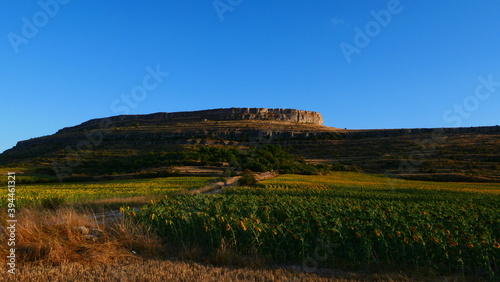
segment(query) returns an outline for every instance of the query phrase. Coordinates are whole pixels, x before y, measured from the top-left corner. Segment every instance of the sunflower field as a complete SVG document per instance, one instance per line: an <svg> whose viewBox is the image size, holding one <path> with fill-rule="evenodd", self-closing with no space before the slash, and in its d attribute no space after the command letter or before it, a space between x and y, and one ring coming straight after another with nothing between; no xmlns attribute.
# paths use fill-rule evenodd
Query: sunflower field
<svg viewBox="0 0 500 282"><path fill-rule="evenodd" d="M96 183L56 183L26 184L18 185L16 193L16 207L30 207L39 206L44 200L54 198L63 198L69 203L73 203L85 201L121 197L162 195L174 193L182 190L196 188L204 186L211 177L170 177L164 178L133 180L108 181ZM8 198L6 193L5 198Z"/></svg>
<svg viewBox="0 0 500 282"><path fill-rule="evenodd" d="M254 187L239 187L227 189L222 194L208 195L184 195L172 197L143 207L139 212L129 210L125 213L141 222L152 226L168 243L183 246L197 246L209 253L216 251L222 242L229 242L233 250L243 254L256 254L270 262L300 264L306 271L320 267L336 269L340 268L374 270L403 270L426 269L436 273L459 273L496 279L500 274L500 185L492 183L445 183L399 180L395 182L381 175L372 175L350 172L338 172L324 176L310 176L284 175L264 181Z"/></svg>

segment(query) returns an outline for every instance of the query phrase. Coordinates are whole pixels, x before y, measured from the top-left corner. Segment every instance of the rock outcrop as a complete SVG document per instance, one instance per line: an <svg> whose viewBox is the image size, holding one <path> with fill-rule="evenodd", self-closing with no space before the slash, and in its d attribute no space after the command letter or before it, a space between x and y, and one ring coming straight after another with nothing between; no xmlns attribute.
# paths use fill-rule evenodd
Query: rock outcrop
<svg viewBox="0 0 500 282"><path fill-rule="evenodd" d="M178 112L163 112L145 115L122 115L90 120L74 127L70 127L62 129L57 133L60 133L74 130L91 129L99 126L102 127L103 122L112 123L116 126L130 125L137 122L142 125L150 123L179 123L209 121L225 121L248 120L259 120L278 121L307 124L316 125L323 125L323 120L322 115L316 112L292 109L282 109L276 108L272 109L262 108L223 108L209 110Z"/></svg>

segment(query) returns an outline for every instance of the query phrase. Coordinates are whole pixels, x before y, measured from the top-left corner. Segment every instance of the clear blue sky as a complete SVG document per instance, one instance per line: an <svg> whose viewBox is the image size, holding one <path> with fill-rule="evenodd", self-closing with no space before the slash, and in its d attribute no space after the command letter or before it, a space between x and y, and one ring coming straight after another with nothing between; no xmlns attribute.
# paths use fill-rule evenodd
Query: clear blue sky
<svg viewBox="0 0 500 282"><path fill-rule="evenodd" d="M47 5L43 7L35 1L0 1L0 89L2 105L0 112L0 152L15 145L17 141L55 133L59 128L76 125L89 119L125 113L139 114L232 107L294 108L321 112L328 126L353 129L376 128L478 126L500 124L500 2L495 0L477 1L412 1L408 0L352 1L251 1L247 0L193 1L124 1L40 0ZM161 74L156 81L148 75L148 67L153 70L159 67Z"/></svg>

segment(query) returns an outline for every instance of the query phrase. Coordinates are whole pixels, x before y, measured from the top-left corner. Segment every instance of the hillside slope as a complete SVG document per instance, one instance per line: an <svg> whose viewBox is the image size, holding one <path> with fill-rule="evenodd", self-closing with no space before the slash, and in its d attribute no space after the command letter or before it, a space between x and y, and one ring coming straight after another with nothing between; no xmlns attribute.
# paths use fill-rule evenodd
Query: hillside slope
<svg viewBox="0 0 500 282"><path fill-rule="evenodd" d="M281 147L289 154L298 155L312 163L319 164L334 170L362 170L367 172L382 173L395 177L448 181L500 181L500 126L463 128L364 130L347 130L323 126L320 113L295 110L232 108L190 112L119 116L91 120L76 126L62 129L55 134L23 141L0 155L0 170L14 170L46 180L56 180L57 173L64 172L65 176L116 176L125 174L133 177L140 173L146 176L151 172L174 172L177 165L216 168L213 173L218 174L225 170L243 168L234 163L257 152L248 150L257 146L272 145ZM203 154L199 153L201 148L220 148ZM242 155L233 150L248 152Z"/></svg>

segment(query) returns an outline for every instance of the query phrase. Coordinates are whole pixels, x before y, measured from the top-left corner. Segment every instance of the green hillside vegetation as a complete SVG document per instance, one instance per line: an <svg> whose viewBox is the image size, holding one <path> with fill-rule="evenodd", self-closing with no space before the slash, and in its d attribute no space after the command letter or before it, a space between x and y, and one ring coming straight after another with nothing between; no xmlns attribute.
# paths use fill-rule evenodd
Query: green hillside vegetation
<svg viewBox="0 0 500 282"><path fill-rule="evenodd" d="M275 170L285 173L312 174L317 174L323 172L327 172L329 167L326 165L315 165L306 163L303 157L286 152L282 147L274 145L265 145L261 146L253 146L246 150L228 147L210 146L198 146L180 151L176 152L149 152L141 155L120 157L106 160L98 160L98 158L90 156L88 160L84 160L81 165L75 169L75 173L81 173L87 175L121 173L130 173L157 167L168 167L176 165L194 165L227 167L227 169L238 170L249 169L256 172L261 172Z"/></svg>
<svg viewBox="0 0 500 282"><path fill-rule="evenodd" d="M65 173L63 181L90 181L129 178L163 177L195 174L177 170L175 166L201 166L213 169L213 174L232 175L246 169L257 171L275 170L282 173L319 174L342 170L363 171L371 173L383 173L398 178L440 181L500 182L500 132L491 127L490 131L472 128L442 133L437 129L397 130L346 130L311 124L302 124L284 121L266 121L252 120L173 122L159 120L118 121L105 128L86 124L64 129L55 134L26 141L0 155L0 172L13 171L24 172L24 182L52 182L60 180L56 175L57 168Z"/></svg>

